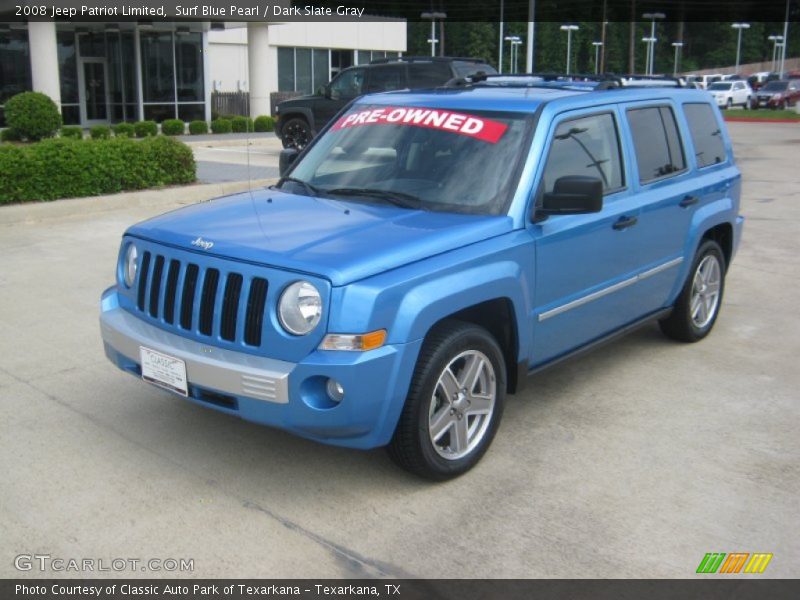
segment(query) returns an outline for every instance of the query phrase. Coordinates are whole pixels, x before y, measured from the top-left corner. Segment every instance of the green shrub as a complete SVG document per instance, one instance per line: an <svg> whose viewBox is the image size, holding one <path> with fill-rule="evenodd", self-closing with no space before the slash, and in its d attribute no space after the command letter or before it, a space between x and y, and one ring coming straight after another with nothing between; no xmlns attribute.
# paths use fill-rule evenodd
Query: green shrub
<svg viewBox="0 0 800 600"><path fill-rule="evenodd" d="M20 141L21 137L17 131L12 128L7 128L0 131L0 138L3 142Z"/></svg>
<svg viewBox="0 0 800 600"><path fill-rule="evenodd" d="M47 95L37 92L24 92L14 96L6 101L4 108L5 116L8 126L16 131L22 138L34 141L55 136L62 124L62 119L58 107Z"/></svg>
<svg viewBox="0 0 800 600"><path fill-rule="evenodd" d="M77 126L63 126L60 131L60 137L62 138L83 139L83 131L81 127Z"/></svg>
<svg viewBox="0 0 800 600"><path fill-rule="evenodd" d="M232 123L230 119L219 118L221 119L216 119L211 122L211 129L214 134L230 133L232 128Z"/></svg>
<svg viewBox="0 0 800 600"><path fill-rule="evenodd" d="M148 120L146 121L140 121L135 123L134 126L135 134L137 138L142 138L150 136L158 136L158 126L154 121Z"/></svg>
<svg viewBox="0 0 800 600"><path fill-rule="evenodd" d="M185 132L185 124L182 120L178 119L168 119L163 121L161 125L161 130L164 135L172 136L179 135L183 135Z"/></svg>
<svg viewBox="0 0 800 600"><path fill-rule="evenodd" d="M131 138L135 136L135 126L131 123L122 122L115 125L112 128L116 137L127 137Z"/></svg>
<svg viewBox="0 0 800 600"><path fill-rule="evenodd" d="M275 121L271 116L263 115L255 118L254 124L254 131L259 132L270 132L274 131L274 127Z"/></svg>
<svg viewBox="0 0 800 600"><path fill-rule="evenodd" d="M164 185L189 183L195 180L196 167L190 148L177 140L162 136L148 138L139 142L126 138L76 140L72 139L55 139L29 145L0 145L0 203L42 200L97 195Z"/></svg>
<svg viewBox="0 0 800 600"><path fill-rule="evenodd" d="M111 130L109 126L103 125L98 125L90 127L90 135L92 139L109 139L111 136Z"/></svg>
<svg viewBox="0 0 800 600"><path fill-rule="evenodd" d="M235 116L231 121L231 127L232 131L237 133L250 132L254 131L254 126L252 118L241 116Z"/></svg>
<svg viewBox="0 0 800 600"><path fill-rule="evenodd" d="M191 135L200 135L208 133L208 125L206 121L202 120L195 120L190 122L189 127L189 131Z"/></svg>

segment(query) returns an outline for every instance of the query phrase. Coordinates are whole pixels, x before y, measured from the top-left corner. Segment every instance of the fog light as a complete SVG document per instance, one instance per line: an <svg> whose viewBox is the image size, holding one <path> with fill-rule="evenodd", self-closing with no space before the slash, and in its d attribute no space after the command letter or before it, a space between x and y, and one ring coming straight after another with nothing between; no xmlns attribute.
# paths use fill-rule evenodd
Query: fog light
<svg viewBox="0 0 800 600"><path fill-rule="evenodd" d="M342 385L337 381L335 379L329 378L326 384L326 391L328 395L331 400L337 403L341 402L344 396L344 390Z"/></svg>

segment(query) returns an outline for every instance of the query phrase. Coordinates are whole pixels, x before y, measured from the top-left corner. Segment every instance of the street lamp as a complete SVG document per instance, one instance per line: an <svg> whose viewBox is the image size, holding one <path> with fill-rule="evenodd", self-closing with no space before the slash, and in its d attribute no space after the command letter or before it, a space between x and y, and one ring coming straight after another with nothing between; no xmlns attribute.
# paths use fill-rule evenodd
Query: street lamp
<svg viewBox="0 0 800 600"><path fill-rule="evenodd" d="M599 74L599 53L600 49L603 45L603 42L595 41L591 43L595 48L595 74Z"/></svg>
<svg viewBox="0 0 800 600"><path fill-rule="evenodd" d="M519 43L521 43L519 36L513 35L515 36L505 36L504 39L505 41L509 42L510 49L509 62L509 72L514 73L515 71L516 63L515 46Z"/></svg>
<svg viewBox="0 0 800 600"><path fill-rule="evenodd" d="M571 49L571 36L573 31L577 31L580 27L576 25L563 25L559 28L563 31L566 31L568 36L567 50L566 61L566 74L569 75L570 73Z"/></svg>
<svg viewBox="0 0 800 600"><path fill-rule="evenodd" d="M645 65L645 75L650 75L651 47L653 47L657 39L653 37L643 37L642 40L646 45L647 50L646 54Z"/></svg>
<svg viewBox="0 0 800 600"><path fill-rule="evenodd" d="M512 73L518 73L518 55L519 51L518 46L522 44L522 40L519 37L515 36L517 38L511 41L513 61L513 68Z"/></svg>
<svg viewBox="0 0 800 600"><path fill-rule="evenodd" d="M772 65L771 71L775 72L776 68L777 50L778 46L782 46L783 36L779 35L770 35L767 39L773 42Z"/></svg>
<svg viewBox="0 0 800 600"><path fill-rule="evenodd" d="M650 36L651 42L650 50L648 54L647 67L647 75L654 75L654 58L656 38L655 36L656 30L656 20L662 20L666 18L666 14L659 12L655 12L653 13L644 13L643 18L647 20L651 20L651 34Z"/></svg>
<svg viewBox="0 0 800 600"><path fill-rule="evenodd" d="M443 20L447 17L446 13L437 11L431 12L425 12L421 13L420 18L432 21L431 22L431 37L427 41L431 46L431 55L432 57L436 55L436 45L439 41L436 37L436 20L439 19Z"/></svg>
<svg viewBox="0 0 800 600"><path fill-rule="evenodd" d="M738 31L737 49L736 58L736 62L735 73L739 74L740 54L742 34L742 31L750 28L750 24L746 23L734 23L730 26Z"/></svg>
<svg viewBox="0 0 800 600"><path fill-rule="evenodd" d="M683 42L673 42L671 45L675 48L674 61L674 65L673 76L677 76L678 71L679 59L679 54L683 46Z"/></svg>

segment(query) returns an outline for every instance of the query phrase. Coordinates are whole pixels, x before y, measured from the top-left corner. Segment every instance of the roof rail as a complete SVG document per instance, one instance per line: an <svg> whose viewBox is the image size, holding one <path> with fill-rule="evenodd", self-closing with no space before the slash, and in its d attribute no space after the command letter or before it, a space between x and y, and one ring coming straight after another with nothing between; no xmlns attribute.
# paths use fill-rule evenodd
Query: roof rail
<svg viewBox="0 0 800 600"><path fill-rule="evenodd" d="M480 73L465 77L451 79L444 87L460 87L478 85L494 85L514 87L539 87L569 89L579 91L598 91L610 89L651 87L683 87L681 80L677 78L664 76L620 75L611 73L591 74L569 74L553 72L539 73L507 74L490 74Z"/></svg>
<svg viewBox="0 0 800 600"><path fill-rule="evenodd" d="M447 56L443 57L439 56L435 57L427 56L400 56L396 57L378 58L371 60L369 64L377 64L393 62L447 62L456 60L459 61L479 63L488 63L483 57L463 57Z"/></svg>

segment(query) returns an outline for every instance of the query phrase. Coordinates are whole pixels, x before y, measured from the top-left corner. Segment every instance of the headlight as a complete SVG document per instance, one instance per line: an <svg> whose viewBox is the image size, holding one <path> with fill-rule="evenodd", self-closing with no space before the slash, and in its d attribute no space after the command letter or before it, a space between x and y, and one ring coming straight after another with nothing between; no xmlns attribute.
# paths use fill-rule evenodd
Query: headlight
<svg viewBox="0 0 800 600"><path fill-rule="evenodd" d="M322 312L322 301L320 293L314 285L306 281L298 281L291 284L282 292L278 306L278 315L281 324L286 331L295 335L305 335L309 333L316 327L320 320Z"/></svg>
<svg viewBox="0 0 800 600"><path fill-rule="evenodd" d="M138 265L138 252L136 247L132 242L126 249L123 261L123 279L126 286L131 287L135 281Z"/></svg>

